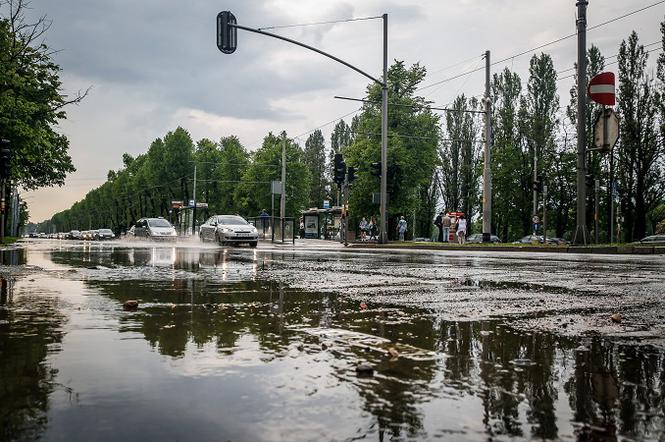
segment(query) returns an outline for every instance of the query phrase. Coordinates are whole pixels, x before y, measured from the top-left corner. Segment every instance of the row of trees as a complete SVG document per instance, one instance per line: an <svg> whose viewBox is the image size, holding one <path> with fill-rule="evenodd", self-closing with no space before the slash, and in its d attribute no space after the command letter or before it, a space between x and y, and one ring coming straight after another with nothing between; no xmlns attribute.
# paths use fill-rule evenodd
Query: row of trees
<svg viewBox="0 0 665 442"><path fill-rule="evenodd" d="M134 158L125 153L121 170L109 172L108 181L70 209L54 216L52 221L63 229L107 225L122 230L140 216L168 216L171 200L190 200L193 190L193 165L197 165L197 200L209 202L210 212L254 216L270 206L270 181L280 179L282 138L268 133L261 148L250 154L234 136L215 142L205 139L194 143L186 131L180 128L153 142L147 153ZM576 86L572 88L568 106L563 107L556 88L559 77L550 55L542 53L532 57L526 82L508 68L494 75L491 83L492 117L493 232L508 241L529 233L532 213L532 186L534 161L549 190L545 201L539 196L537 214L547 211L552 235L565 237L574 230L576 185ZM457 96L443 117L427 107L430 103L417 93L426 76L426 69L418 64L409 67L397 60L388 71L390 101L388 163L389 236L393 233L399 215L416 221L413 232L418 236L430 237L434 215L443 208L462 211L480 226L483 126L482 110L477 97ZM608 240L612 177L616 184L622 239L628 242L655 230L657 223L665 217L665 144L665 54L659 57L655 76L646 69L649 52L634 32L620 45L616 60L618 64L618 112L621 123L621 139L611 154L590 153L587 160L590 173L602 183L600 239ZM321 206L325 198L339 204L330 172L333 155L339 152L359 171L350 194L351 221L378 215L379 207L372 202L372 193L380 191L378 179L370 174L371 163L380 161L380 86L371 83L362 109L349 125L342 120L334 127L328 148L321 130L312 132L302 146L287 138L287 216L298 217L302 209ZM594 45L588 50L588 77L598 74L610 64ZM593 123L601 108L591 102L586 117L587 133L592 134ZM665 21L661 27L663 36L656 49L665 49ZM593 190L589 189L589 208L593 207ZM588 136L589 147L593 147L593 138Z"/></svg>

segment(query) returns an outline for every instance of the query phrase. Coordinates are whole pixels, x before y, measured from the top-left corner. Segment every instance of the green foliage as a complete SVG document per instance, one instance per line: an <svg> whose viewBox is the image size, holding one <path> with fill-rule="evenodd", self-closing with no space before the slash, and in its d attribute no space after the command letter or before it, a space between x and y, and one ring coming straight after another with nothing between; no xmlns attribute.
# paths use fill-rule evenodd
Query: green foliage
<svg viewBox="0 0 665 442"><path fill-rule="evenodd" d="M13 152L11 174L13 181L25 188L30 190L46 186L63 185L66 174L75 170L68 152L69 142L65 136L56 132L54 128L66 116L63 109L68 103L80 101L81 96L69 102L61 94L60 67L51 60L52 51L42 40L48 28L43 18L34 23L25 23L23 10L25 6L20 2L10 2L13 9L9 17L0 17L0 135L10 141Z"/></svg>
<svg viewBox="0 0 665 442"><path fill-rule="evenodd" d="M393 235L397 216L406 215L410 219L412 214L418 210L422 203L419 190L421 186L430 187L438 161L437 148L440 138L439 117L425 107L427 103L424 98L415 95L417 87L425 78L426 69L418 64L406 69L403 62L396 61L388 70L389 106L388 124L389 132L388 159L388 218L390 222L388 234ZM354 184L350 196L350 209L353 217L372 216L378 214L379 207L372 203L372 192L378 192L379 188L378 180L370 174L370 163L380 161L380 137L376 135L381 133L381 86L372 83L367 90L368 100L354 125L354 142L346 148L345 157L347 163L359 167L358 178Z"/></svg>
<svg viewBox="0 0 665 442"><path fill-rule="evenodd" d="M236 198L243 213L253 216L257 216L264 209L269 211L271 207L271 181L281 181L281 171L283 139L270 133L264 139L262 147L252 154L252 161L243 176L241 182L236 191ZM292 141L286 139L286 216L298 218L302 210L306 208L309 197L309 190L311 186L311 174L304 162L304 154L302 149ZM275 216L279 216L279 195L275 195Z"/></svg>
<svg viewBox="0 0 665 442"><path fill-rule="evenodd" d="M304 152L304 161L306 166L309 170L312 182L309 194L308 207L320 207L326 195L325 188L328 182L325 172L326 170L325 141L322 132L317 129L306 140Z"/></svg>

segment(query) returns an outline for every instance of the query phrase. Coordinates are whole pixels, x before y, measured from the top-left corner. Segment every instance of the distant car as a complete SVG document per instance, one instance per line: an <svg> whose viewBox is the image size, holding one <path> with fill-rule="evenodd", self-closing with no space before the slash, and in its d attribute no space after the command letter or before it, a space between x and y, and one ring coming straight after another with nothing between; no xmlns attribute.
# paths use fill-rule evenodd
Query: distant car
<svg viewBox="0 0 665 442"><path fill-rule="evenodd" d="M175 228L164 218L142 218L137 221L129 233L138 238L143 238L155 240L175 240L177 236Z"/></svg>
<svg viewBox="0 0 665 442"><path fill-rule="evenodd" d="M200 226L200 237L201 241L214 241L221 245L242 243L246 243L251 247L256 247L258 243L258 233L257 229L243 218L236 215L215 215L208 219L204 224Z"/></svg>
<svg viewBox="0 0 665 442"><path fill-rule="evenodd" d="M111 229L100 229L96 231L95 238L93 239L98 240L113 239L115 236Z"/></svg>
<svg viewBox="0 0 665 442"><path fill-rule="evenodd" d="M547 244L558 245L569 245L570 243L569 241L562 238L552 237L547 237Z"/></svg>
<svg viewBox="0 0 665 442"><path fill-rule="evenodd" d="M78 230L71 230L69 233L68 238L71 239L78 240L76 239L81 239L81 232Z"/></svg>
<svg viewBox="0 0 665 442"><path fill-rule="evenodd" d="M466 239L467 244L468 243L483 243L483 234L481 233L477 233L475 234L469 235ZM490 239L490 243L501 243L502 241L496 236L491 234Z"/></svg>
<svg viewBox="0 0 665 442"><path fill-rule="evenodd" d="M527 235L518 240L513 242L513 244L530 244L537 243L542 244L544 241L543 237L538 235Z"/></svg>
<svg viewBox="0 0 665 442"><path fill-rule="evenodd" d="M651 235L644 238L639 241L641 244L656 245L665 245L665 235L661 234L657 235Z"/></svg>

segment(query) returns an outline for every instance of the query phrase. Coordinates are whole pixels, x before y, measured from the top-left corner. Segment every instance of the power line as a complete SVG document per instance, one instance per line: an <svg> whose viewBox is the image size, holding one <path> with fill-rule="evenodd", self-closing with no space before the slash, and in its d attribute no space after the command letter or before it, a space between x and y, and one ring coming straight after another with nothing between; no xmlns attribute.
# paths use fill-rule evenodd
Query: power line
<svg viewBox="0 0 665 442"><path fill-rule="evenodd" d="M576 32L561 37L551 41L502 59L493 62L489 65L492 66L504 63L513 59L533 52L543 48L560 42L573 37L578 36ZM665 0L661 0L636 10L631 11L620 16L615 17L606 21L593 26L588 27L587 31L593 30L643 11L661 4L665 3ZM456 75L430 84L416 90L419 91L445 83L484 69L484 67L480 67Z"/></svg>
<svg viewBox="0 0 665 442"><path fill-rule="evenodd" d="M382 16L372 16L370 17L350 18L346 19L342 19L326 21L295 24L280 25L263 27L256 28L259 30L269 30L290 28L322 25L331 24L344 23L358 21L364 21L378 19L382 19Z"/></svg>
<svg viewBox="0 0 665 442"><path fill-rule="evenodd" d="M438 110L452 112L456 112L475 113L484 114L484 111L470 110L462 110L454 109L443 107L434 107L426 105L415 104L389 103L389 106L419 108L431 110ZM336 96L333 98L352 101L364 102L362 103L380 104L380 102L363 99L352 98L350 97Z"/></svg>
<svg viewBox="0 0 665 442"><path fill-rule="evenodd" d="M343 115L332 120L315 128L298 135L292 138L299 138L306 135L311 133L317 130L327 126L340 120L352 114L354 114L362 110L363 108L362 107Z"/></svg>

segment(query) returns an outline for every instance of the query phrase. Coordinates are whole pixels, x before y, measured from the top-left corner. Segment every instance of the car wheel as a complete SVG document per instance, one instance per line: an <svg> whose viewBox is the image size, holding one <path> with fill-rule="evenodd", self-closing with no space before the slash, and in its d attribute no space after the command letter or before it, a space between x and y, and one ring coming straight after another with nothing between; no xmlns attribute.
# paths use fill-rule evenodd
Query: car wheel
<svg viewBox="0 0 665 442"><path fill-rule="evenodd" d="M257 247L258 241L251 241L253 242L249 242L249 246L252 248L253 248Z"/></svg>

